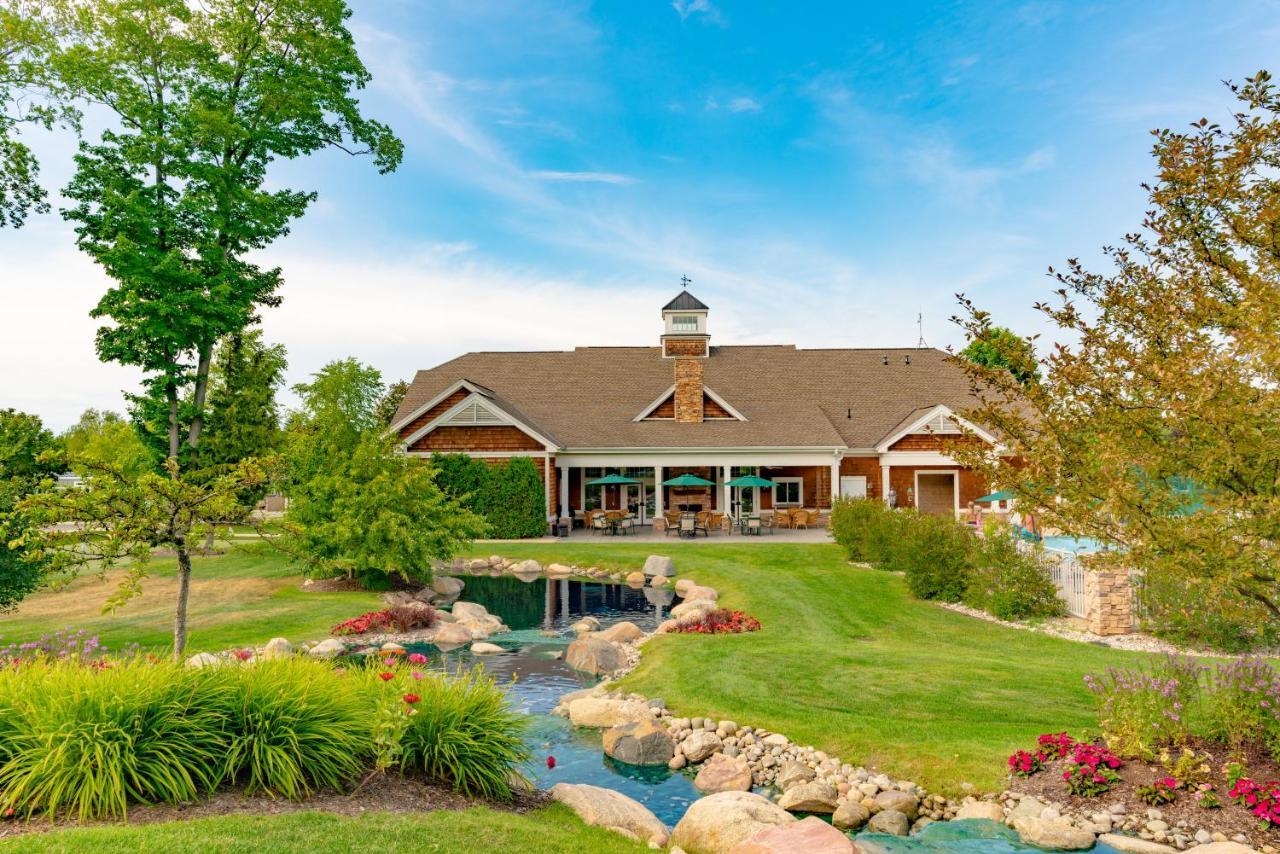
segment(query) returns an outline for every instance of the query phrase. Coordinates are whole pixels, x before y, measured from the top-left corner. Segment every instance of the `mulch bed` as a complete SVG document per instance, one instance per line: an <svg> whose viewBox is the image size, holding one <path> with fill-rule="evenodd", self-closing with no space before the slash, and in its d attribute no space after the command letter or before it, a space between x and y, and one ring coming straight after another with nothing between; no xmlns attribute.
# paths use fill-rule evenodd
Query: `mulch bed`
<svg viewBox="0 0 1280 854"><path fill-rule="evenodd" d="M370 812L402 813L418 813L436 810L457 810L479 805L514 813L526 813L547 805L551 799L547 793L535 790L519 793L511 804L464 797L448 788L392 773L373 780L352 794L322 793L301 801L246 795L235 789L221 790L208 799L188 804L170 805L130 806L126 823L136 825L234 815L281 815L305 811L322 811L350 817ZM81 822L68 818L35 817L29 820L15 819L0 823L0 838L11 837L73 827L112 826L123 822L111 820Z"/></svg>
<svg viewBox="0 0 1280 854"><path fill-rule="evenodd" d="M1207 782L1213 784L1222 806L1216 810L1199 807L1197 793L1179 790L1177 800L1151 808L1137 797L1135 790L1168 774L1158 761L1146 762L1129 758L1117 772L1122 779L1109 792L1094 798L1079 798L1068 793L1062 774L1068 764L1065 759L1047 763L1043 770L1027 778L1011 777L1009 787L1012 791L1034 795L1043 801L1063 803L1072 812L1105 812L1111 804L1124 803L1130 814L1145 816L1146 809L1157 808L1171 828L1184 820L1192 833L1199 828L1225 833L1230 838L1242 833L1249 837L1255 847L1280 842L1280 832L1261 829L1259 820L1245 807L1230 800L1227 794L1230 789L1223 771L1224 766L1233 759L1224 745L1191 738L1186 746L1198 755L1209 754L1207 762L1211 770ZM1280 780L1280 767L1264 749L1254 746L1245 751L1246 776L1256 781ZM1168 751L1175 760L1180 753L1180 748Z"/></svg>
<svg viewBox="0 0 1280 854"><path fill-rule="evenodd" d="M341 577L337 578L314 579L300 587L305 592L355 592L364 590L359 579Z"/></svg>

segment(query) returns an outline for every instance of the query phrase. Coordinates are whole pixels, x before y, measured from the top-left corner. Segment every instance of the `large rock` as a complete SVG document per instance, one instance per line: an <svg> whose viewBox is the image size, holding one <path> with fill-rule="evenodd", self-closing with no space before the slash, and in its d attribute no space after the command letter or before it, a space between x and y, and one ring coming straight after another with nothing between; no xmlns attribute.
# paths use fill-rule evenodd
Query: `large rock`
<svg viewBox="0 0 1280 854"><path fill-rule="evenodd" d="M531 581L542 575L542 567L537 561L531 560L524 560L513 564L510 568L510 572L515 576L521 580Z"/></svg>
<svg viewBox="0 0 1280 854"><path fill-rule="evenodd" d="M701 762L720 750L723 744L721 739L713 732L708 730L695 730L681 742L681 751L691 763Z"/></svg>
<svg viewBox="0 0 1280 854"><path fill-rule="evenodd" d="M486 642L476 642L471 645L471 653L479 655L486 655L499 654L504 652L503 648L494 644Z"/></svg>
<svg viewBox="0 0 1280 854"><path fill-rule="evenodd" d="M336 657L345 653L346 649L346 645L343 641L333 638L328 638L321 641L311 648L308 654L313 657L321 659L331 659Z"/></svg>
<svg viewBox="0 0 1280 854"><path fill-rule="evenodd" d="M431 642L439 648L446 651L470 643L473 639L472 631L467 627L459 622L442 622L434 628L431 637Z"/></svg>
<svg viewBox="0 0 1280 854"><path fill-rule="evenodd" d="M432 591L442 596L449 597L455 597L461 594L464 587L464 582L460 579L448 576L438 576L432 579L431 586Z"/></svg>
<svg viewBox="0 0 1280 854"><path fill-rule="evenodd" d="M665 765L674 757L674 743L665 728L652 719L615 725L604 732L603 741L604 753L621 762L632 765Z"/></svg>
<svg viewBox="0 0 1280 854"><path fill-rule="evenodd" d="M1002 807L999 803L988 801L971 801L960 805L955 816L955 820L976 819L982 819L1003 822L1005 817Z"/></svg>
<svg viewBox="0 0 1280 854"><path fill-rule="evenodd" d="M573 571L571 567L557 563L552 563L545 568L548 576L554 578L566 578L572 575Z"/></svg>
<svg viewBox="0 0 1280 854"><path fill-rule="evenodd" d="M674 563L670 556L652 555L647 557L643 567L643 575L650 578L656 576L667 577L671 577L675 575Z"/></svg>
<svg viewBox="0 0 1280 854"><path fill-rule="evenodd" d="M879 833L897 836L907 836L910 829L910 820L902 813L896 810L884 810L871 817L866 826L868 832Z"/></svg>
<svg viewBox="0 0 1280 854"><path fill-rule="evenodd" d="M636 801L614 790L585 784L557 783L551 790L552 799L567 805L586 824L605 828L656 847L665 847L670 835L668 829L652 812Z"/></svg>
<svg viewBox="0 0 1280 854"><path fill-rule="evenodd" d="M1048 805L1033 796L1028 796L1023 798L1011 809L1007 818L1007 822L1011 827L1017 819L1021 817L1034 817L1038 818L1043 811Z"/></svg>
<svg viewBox="0 0 1280 854"><path fill-rule="evenodd" d="M637 571L628 574L625 579L625 583L629 586L635 588L639 588L644 586L646 579L642 572Z"/></svg>
<svg viewBox="0 0 1280 854"><path fill-rule="evenodd" d="M1252 848L1247 845L1232 841L1220 841L1194 847L1194 851L1198 854L1257 854L1256 849Z"/></svg>
<svg viewBox="0 0 1280 854"><path fill-rule="evenodd" d="M1012 825L1023 842L1045 848L1068 850L1087 850L1095 845L1095 837L1093 833L1075 826L1065 819L1045 819L1024 815L1017 818Z"/></svg>
<svg viewBox="0 0 1280 854"><path fill-rule="evenodd" d="M614 643L629 643L639 639L644 636L644 632L632 622L623 621L597 633L597 637Z"/></svg>
<svg viewBox="0 0 1280 854"><path fill-rule="evenodd" d="M779 789L784 791L797 784L812 781L816 775L814 770L804 763L792 759L782 765L775 778L775 784Z"/></svg>
<svg viewBox="0 0 1280 854"><path fill-rule="evenodd" d="M1100 835L1097 841L1125 854L1176 854L1177 849L1170 846L1136 837L1112 833ZM1202 847L1197 847L1195 851L1203 851Z"/></svg>
<svg viewBox="0 0 1280 854"><path fill-rule="evenodd" d="M629 723L653 719L653 711L645 704L638 701L599 697L583 697L570 701L567 705L570 721L574 726L598 728L608 728L624 723Z"/></svg>
<svg viewBox="0 0 1280 854"><path fill-rule="evenodd" d="M687 589L684 595L685 599L691 601L703 600L713 602L718 602L718 591L713 587L696 585Z"/></svg>
<svg viewBox="0 0 1280 854"><path fill-rule="evenodd" d="M569 666L582 672L594 675L607 675L627 666L627 659L621 648L617 645L597 636L588 635L572 642L567 649L565 659Z"/></svg>
<svg viewBox="0 0 1280 854"><path fill-rule="evenodd" d="M728 791L749 791L752 785L753 777L750 765L745 756L729 756L723 753L715 753L700 766L693 785L700 792L707 794Z"/></svg>
<svg viewBox="0 0 1280 854"><path fill-rule="evenodd" d="M854 854L858 851L851 840L840 831L816 817L811 816L792 824L769 827L760 831L749 839L736 845L730 850L730 854L809 854Z"/></svg>
<svg viewBox="0 0 1280 854"><path fill-rule="evenodd" d="M832 825L843 830L857 830L863 827L869 820L871 816L870 811L861 802L850 800L840 802L832 816Z"/></svg>
<svg viewBox="0 0 1280 854"><path fill-rule="evenodd" d="M818 813L828 814L833 813L837 805L838 793L835 787L823 782L812 781L796 784L785 791L778 801L778 805L789 812Z"/></svg>
<svg viewBox="0 0 1280 854"><path fill-rule="evenodd" d="M730 791L718 793L701 798L691 804L673 830L670 843L688 851L709 854L723 854L769 827L795 823L796 819L790 814L760 795L749 792Z"/></svg>
<svg viewBox="0 0 1280 854"><path fill-rule="evenodd" d="M484 639L491 635L505 632L509 630L498 617L489 613L485 607L476 603L458 601L452 607L452 613L457 623L465 627L471 631L473 638Z"/></svg>
<svg viewBox="0 0 1280 854"><path fill-rule="evenodd" d="M190 656L185 662L186 667L194 669L216 666L222 663L222 660L216 655L206 652L202 652Z"/></svg>
<svg viewBox="0 0 1280 854"><path fill-rule="evenodd" d="M671 608L671 617L682 622L690 622L699 620L718 607L715 602L708 600L687 600Z"/></svg>
<svg viewBox="0 0 1280 854"><path fill-rule="evenodd" d="M683 598L690 588L697 586L695 581L690 578L680 578L674 584L674 589L677 594Z"/></svg>
<svg viewBox="0 0 1280 854"><path fill-rule="evenodd" d="M876 795L875 801L880 810L896 810L906 815L909 820L913 821L918 817L919 801L916 796L897 790L886 790Z"/></svg>
<svg viewBox="0 0 1280 854"><path fill-rule="evenodd" d="M260 653L260 657L264 659L284 658L289 656L292 652L292 647L289 641L282 637L276 637L271 639L265 644Z"/></svg>

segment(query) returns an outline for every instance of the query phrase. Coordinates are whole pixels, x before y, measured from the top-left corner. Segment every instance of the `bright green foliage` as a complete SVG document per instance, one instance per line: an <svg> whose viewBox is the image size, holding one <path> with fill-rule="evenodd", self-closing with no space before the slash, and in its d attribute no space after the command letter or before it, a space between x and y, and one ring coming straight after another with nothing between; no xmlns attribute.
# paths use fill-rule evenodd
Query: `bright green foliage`
<svg viewBox="0 0 1280 854"><path fill-rule="evenodd" d="M1109 268L1097 273L1072 258L1056 276L1059 288L1052 303L1038 306L1061 337L1044 361L1042 381L1024 386L1006 372L967 368L983 392L983 403L965 417L1000 436L1008 456L994 460L972 448L957 448L954 456L983 470L989 481L1018 489L1020 506L1035 510L1045 526L1115 544L1118 549L1090 558L1100 564L1136 568L1148 578L1147 627L1160 634L1172 625L1188 641L1198 622L1221 629L1234 622L1244 636L1266 642L1265 626L1280 621L1280 367L1280 181L1274 167L1280 156L1280 92L1264 71L1232 89L1238 108L1221 126L1203 118L1184 131L1160 130L1155 136L1156 177L1149 183L1150 209L1142 228L1108 251ZM991 328L989 314L965 302L970 336L982 340Z"/></svg>
<svg viewBox="0 0 1280 854"><path fill-rule="evenodd" d="M504 693L481 668L474 668L466 673L452 678L438 673L429 673L412 685L421 699L414 706L403 740L403 766L423 773L429 778L447 783L463 794L508 801L521 778L517 768L530 757L522 738L528 718L511 709Z"/></svg>
<svg viewBox="0 0 1280 854"><path fill-rule="evenodd" d="M973 364L989 370L1005 370L1022 385L1039 381L1039 369L1034 347L1031 340L1020 337L1006 327L989 326L973 337L959 355Z"/></svg>
<svg viewBox="0 0 1280 854"><path fill-rule="evenodd" d="M305 564L311 574L356 576L372 586L384 585L391 574L417 581L429 580L433 561L450 558L460 547L485 532L483 520L463 508L436 485L436 472L426 461L396 452L396 441L378 420L375 411L383 390L378 372L349 359L326 365L310 383L297 386L304 408L291 419L285 466L290 503L281 545Z"/></svg>
<svg viewBox="0 0 1280 854"><path fill-rule="evenodd" d="M909 556L903 561L908 587L915 596L924 599L934 599L946 602L957 602L961 600L969 583L972 557L975 545L974 535L952 519L926 514L915 514L904 529L907 536L898 552Z"/></svg>
<svg viewBox="0 0 1280 854"><path fill-rule="evenodd" d="M44 578L46 564L20 545L31 527L31 519L16 507L22 499L43 485L49 478L61 472L65 466L65 455L62 443L44 427L39 417L10 409L0 410L0 610L9 610L38 587Z"/></svg>
<svg viewBox="0 0 1280 854"><path fill-rule="evenodd" d="M83 477L90 476L92 468L107 467L118 469L125 478L133 479L148 471L155 471L162 458L153 452L140 437L134 425L115 412L90 409L84 412L77 423L67 430L63 437L71 469Z"/></svg>
<svg viewBox="0 0 1280 854"><path fill-rule="evenodd" d="M483 514L482 495L490 473L490 465L484 461L464 454L448 454L434 453L431 458L431 464L436 470L436 482L445 493L473 512Z"/></svg>
<svg viewBox="0 0 1280 854"><path fill-rule="evenodd" d="M541 536L547 533L547 504L542 477L532 460L526 457L516 457L492 465L479 494L478 501L481 511L491 528L491 536L511 539Z"/></svg>
<svg viewBox="0 0 1280 854"><path fill-rule="evenodd" d="M18 480L28 487L34 487L42 479L60 473L65 462L60 453L62 446L52 433L44 427L39 416L3 408L0 412L0 480Z"/></svg>
<svg viewBox="0 0 1280 854"><path fill-rule="evenodd" d="M385 426L389 426L406 394L410 384L402 379L390 384L385 393L380 399L377 406L377 418Z"/></svg>
<svg viewBox="0 0 1280 854"><path fill-rule="evenodd" d="M266 345L259 329L230 335L218 345L212 364L206 421L198 456L198 465L202 468L224 469L246 459L267 457L279 449L283 437L276 394L283 384L287 363L283 345Z"/></svg>
<svg viewBox="0 0 1280 854"><path fill-rule="evenodd" d="M1035 551L1019 550L1015 534L1006 526L993 526L976 546L968 584L964 596L964 602L971 607L986 611L1001 619L1013 621L1058 616L1064 613L1064 607L1045 565L1043 555Z"/></svg>
<svg viewBox="0 0 1280 854"><path fill-rule="evenodd" d="M227 712L230 737L226 758L227 778L244 786L247 793L263 793L298 799L319 789L344 790L365 768L373 752L370 696L360 680L311 661L293 658L260 661L231 671L235 688Z"/></svg>
<svg viewBox="0 0 1280 854"><path fill-rule="evenodd" d="M833 504L830 526L833 538L839 543L851 560L879 565L883 565L889 561L893 546L898 541L898 533L904 518L878 499L860 499L840 498Z"/></svg>

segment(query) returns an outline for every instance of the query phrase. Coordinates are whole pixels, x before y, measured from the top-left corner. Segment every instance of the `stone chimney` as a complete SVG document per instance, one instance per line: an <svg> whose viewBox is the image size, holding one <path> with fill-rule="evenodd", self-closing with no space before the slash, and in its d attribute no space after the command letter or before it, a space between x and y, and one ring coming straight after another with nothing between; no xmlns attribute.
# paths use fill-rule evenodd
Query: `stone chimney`
<svg viewBox="0 0 1280 854"><path fill-rule="evenodd" d="M703 364L698 358L677 358L674 363L675 388L674 393L674 415L676 423L701 423L704 419Z"/></svg>

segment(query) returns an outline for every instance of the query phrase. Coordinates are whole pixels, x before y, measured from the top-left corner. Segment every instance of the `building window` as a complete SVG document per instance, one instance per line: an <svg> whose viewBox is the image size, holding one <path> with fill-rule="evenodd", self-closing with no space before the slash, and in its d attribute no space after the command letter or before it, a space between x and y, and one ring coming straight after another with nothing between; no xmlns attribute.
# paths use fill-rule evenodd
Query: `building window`
<svg viewBox="0 0 1280 854"><path fill-rule="evenodd" d="M674 315L672 321L672 332L695 333L698 329L697 315Z"/></svg>
<svg viewBox="0 0 1280 854"><path fill-rule="evenodd" d="M774 506L800 506L803 502L803 478L773 478L774 484Z"/></svg>

